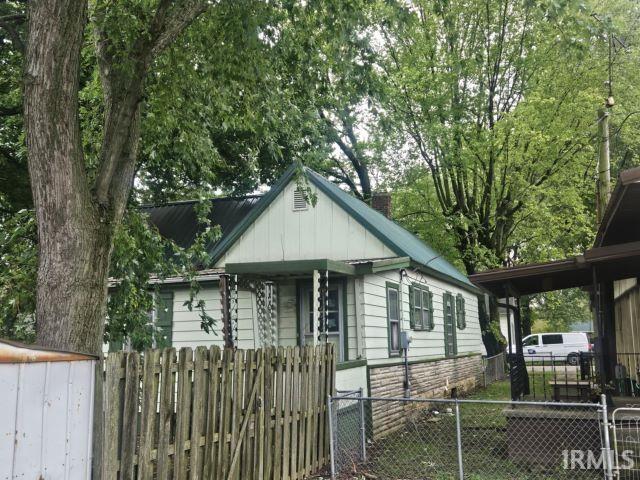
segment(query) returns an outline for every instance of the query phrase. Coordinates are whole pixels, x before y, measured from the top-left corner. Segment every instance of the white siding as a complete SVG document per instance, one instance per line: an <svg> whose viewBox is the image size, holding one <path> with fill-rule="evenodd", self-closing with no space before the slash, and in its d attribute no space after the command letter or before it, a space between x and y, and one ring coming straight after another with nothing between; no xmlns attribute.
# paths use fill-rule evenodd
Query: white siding
<svg viewBox="0 0 640 480"><path fill-rule="evenodd" d="M276 261L326 258L338 260L391 257L397 255L323 193L312 187L317 199L316 205L302 211L293 211L293 193L297 185L293 180L253 223L218 262L217 266L221 267L228 263Z"/></svg>
<svg viewBox="0 0 640 480"><path fill-rule="evenodd" d="M189 298L189 288L181 288L174 290L173 317L173 340L172 344L175 348L188 347L194 347L200 345L216 345L223 346L220 296L218 284L203 286L197 298L205 301L207 313L216 320L212 333L207 333L201 329L199 312L195 309L191 313L185 303ZM255 348L253 319L255 314L254 296L250 291L240 290L238 296L238 347L244 349Z"/></svg>
<svg viewBox="0 0 640 480"><path fill-rule="evenodd" d="M402 328L410 333L412 340L409 351L409 357L413 359L444 357L444 344L443 293L449 290L454 296L460 293L465 297L466 328L462 330L456 328L458 356L470 353L482 353L482 344L478 313L477 297L468 291L414 271L408 270L408 277L403 278L402 295ZM388 359L388 333L386 303L386 281L400 284L400 274L398 270L374 274L364 275L364 317L366 344L365 352L366 358L374 363L385 363L374 361ZM410 330L409 285L414 282L426 285L433 294L433 303L435 328L430 331L422 331Z"/></svg>
<svg viewBox="0 0 640 480"><path fill-rule="evenodd" d="M93 395L95 360L33 363L12 363L0 364L0 445L0 478L80 480L90 478L93 411Z"/></svg>
<svg viewBox="0 0 640 480"><path fill-rule="evenodd" d="M202 288L197 298L205 301L207 313L217 321L214 327L214 333L206 333L200 326L199 311L190 312L184 304L189 298L189 288L181 288L174 290L173 316L173 346L177 348L189 346L194 347L200 345L223 345L219 289L217 283ZM297 346L297 328L298 308L296 288L296 279L291 279L278 282L278 346ZM255 336L254 320L256 313L255 296L251 291L240 290L238 314L239 318L239 327L238 331L239 347L245 349L259 347L258 342L254 342ZM347 279L347 300L346 304L348 345L349 345L348 358L353 361L357 356L357 346L355 312L354 284L353 279ZM343 282L341 277L338 281Z"/></svg>

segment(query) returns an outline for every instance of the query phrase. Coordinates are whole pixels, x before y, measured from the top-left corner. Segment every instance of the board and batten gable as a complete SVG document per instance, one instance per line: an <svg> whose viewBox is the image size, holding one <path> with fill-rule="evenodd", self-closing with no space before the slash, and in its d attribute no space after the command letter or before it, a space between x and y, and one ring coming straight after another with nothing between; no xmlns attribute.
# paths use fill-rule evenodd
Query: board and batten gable
<svg viewBox="0 0 640 480"><path fill-rule="evenodd" d="M412 338L409 350L408 357L413 360L445 357L444 337L443 294L449 291L454 297L461 293L465 300L466 326L463 330L456 327L457 355L479 354L483 351L479 321L477 296L469 291L428 276L417 271L408 269L402 283L401 306L401 316L402 330L409 331ZM364 336L366 340L364 356L372 364L384 363L389 360L388 330L386 288L388 282L400 285L400 270L390 270L390 271L364 275L362 298L363 302ZM410 325L410 310L409 287L412 283L418 283L427 287L433 294L434 326L433 330L411 330Z"/></svg>
<svg viewBox="0 0 640 480"><path fill-rule="evenodd" d="M294 210L294 193L297 187L295 180L291 180L266 209L246 230L217 262L216 267L222 267L227 263L282 261L325 258L333 260L366 259L393 257L395 253L340 206L313 185L309 185L316 198L316 205L309 204L306 209Z"/></svg>

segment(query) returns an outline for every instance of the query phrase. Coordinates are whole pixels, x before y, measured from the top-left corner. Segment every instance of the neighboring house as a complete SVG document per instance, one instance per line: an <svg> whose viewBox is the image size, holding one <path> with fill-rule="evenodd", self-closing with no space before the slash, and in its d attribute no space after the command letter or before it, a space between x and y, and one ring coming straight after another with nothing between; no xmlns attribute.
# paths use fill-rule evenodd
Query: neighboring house
<svg viewBox="0 0 640 480"><path fill-rule="evenodd" d="M405 394L402 331L410 337L407 367L413 395L444 395L453 387L473 388L482 374L482 343L478 317L478 291L465 276L427 245L382 214L347 193L312 170L306 170L313 202L300 190L293 165L264 196L254 196L213 199L210 216L213 223L221 226L222 238L210 247L214 268L201 272L199 297L205 300L209 314L217 320L216 334L208 334L201 330L198 312L191 312L183 305L189 297L189 286L179 277L163 281L160 295L167 306L154 314L169 343L175 347L217 344L247 349L273 345L291 346L330 341L336 344L339 359L337 385L338 390L362 388L372 395L401 395ZM193 241L198 230L193 202L178 202L144 209L162 234L185 247Z"/></svg>

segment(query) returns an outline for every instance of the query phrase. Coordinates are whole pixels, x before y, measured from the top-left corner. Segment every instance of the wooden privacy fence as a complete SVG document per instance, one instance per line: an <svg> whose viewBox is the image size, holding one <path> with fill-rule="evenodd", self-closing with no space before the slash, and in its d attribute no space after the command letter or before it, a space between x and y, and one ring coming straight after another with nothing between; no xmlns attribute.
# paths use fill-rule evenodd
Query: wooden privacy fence
<svg viewBox="0 0 640 480"><path fill-rule="evenodd" d="M180 349L177 355L175 349L150 350L142 354L121 352L109 354L105 368L104 425L102 479L228 479L232 480L297 479L309 476L325 465L329 456L329 430L327 421L326 398L334 392L335 356L333 345L329 344L316 347L240 350L201 347Z"/></svg>

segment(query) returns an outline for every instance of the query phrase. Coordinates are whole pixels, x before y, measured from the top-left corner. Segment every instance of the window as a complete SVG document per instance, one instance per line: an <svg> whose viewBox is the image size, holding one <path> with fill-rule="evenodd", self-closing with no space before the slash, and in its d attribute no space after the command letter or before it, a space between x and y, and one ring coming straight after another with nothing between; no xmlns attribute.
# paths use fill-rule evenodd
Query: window
<svg viewBox="0 0 640 480"><path fill-rule="evenodd" d="M346 332L344 332L344 286L342 282L329 284L327 295L327 316L328 336L327 341L334 343L338 354L338 361L345 361L347 358L347 353L344 346ZM314 290L310 283L304 283L299 286L298 297L299 341L300 345L313 344L313 324L314 312L313 310Z"/></svg>
<svg viewBox="0 0 640 480"><path fill-rule="evenodd" d="M388 331L389 351L389 355L399 355L400 351L400 302L399 289L397 284L387 283L386 291L387 301Z"/></svg>
<svg viewBox="0 0 640 480"><path fill-rule="evenodd" d="M542 341L543 345L562 344L563 342L563 338L561 334L546 334L542 335Z"/></svg>
<svg viewBox="0 0 640 480"><path fill-rule="evenodd" d="M444 332L445 336L445 356L449 357L457 355L456 327L455 323L456 319L454 296L449 292L445 292L443 295Z"/></svg>
<svg viewBox="0 0 640 480"><path fill-rule="evenodd" d="M409 288L410 292L410 325L413 330L430 330L434 329L432 292L429 291L427 287L419 284L414 284Z"/></svg>
<svg viewBox="0 0 640 480"><path fill-rule="evenodd" d="M527 347L528 346L538 346L538 336L536 335L534 335L528 338L523 341L523 346Z"/></svg>
<svg viewBox="0 0 640 480"><path fill-rule="evenodd" d="M299 188L295 188L293 195L293 211L303 211L308 209L308 206L305 192Z"/></svg>
<svg viewBox="0 0 640 480"><path fill-rule="evenodd" d="M173 302L173 292L163 291L153 295L154 301L154 308L147 313L148 321L144 327L145 331L141 339L139 331L121 341L113 341L109 343L109 351L140 351L149 346L145 341L151 334L151 348L163 348L172 346Z"/></svg>
<svg viewBox="0 0 640 480"><path fill-rule="evenodd" d="M339 294L339 289L335 287L329 289L327 293L328 300L327 302L328 306L327 311L327 321L328 331L331 333L336 333L340 331L339 320L340 315ZM307 334L311 334L313 330L313 322L314 318L313 311L313 290L309 288L307 295L307 300L306 315L308 320L307 323ZM323 325L319 325L319 331L323 333Z"/></svg>
<svg viewBox="0 0 640 480"><path fill-rule="evenodd" d="M466 317L465 304L465 300L462 294L458 294L456 297L456 317L457 325L458 329L462 330L462 329L466 328Z"/></svg>

